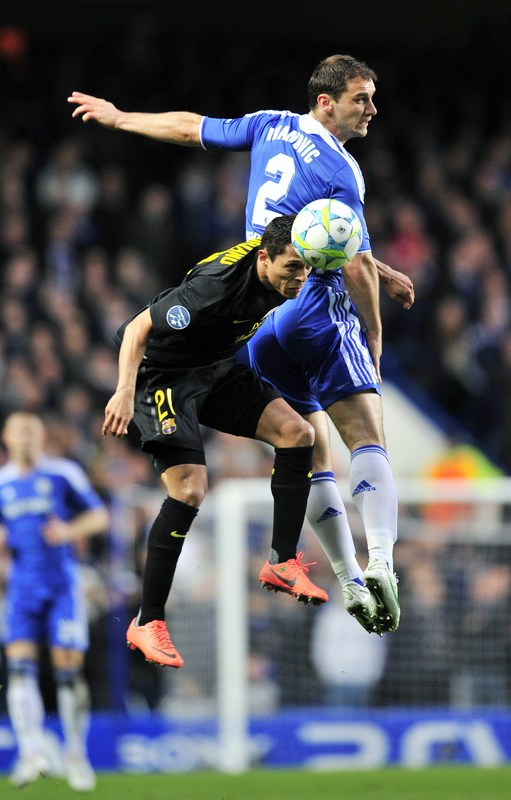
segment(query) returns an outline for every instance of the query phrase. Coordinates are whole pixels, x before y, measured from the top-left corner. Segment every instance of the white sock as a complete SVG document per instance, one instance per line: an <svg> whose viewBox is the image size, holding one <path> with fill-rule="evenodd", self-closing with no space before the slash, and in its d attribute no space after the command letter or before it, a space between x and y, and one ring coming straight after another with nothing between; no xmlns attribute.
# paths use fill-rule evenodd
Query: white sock
<svg viewBox="0 0 511 800"><path fill-rule="evenodd" d="M70 675L68 680L62 680L62 674L56 673L57 690L57 704L68 755L82 757L86 756L86 744L90 721L90 696L88 687L81 675Z"/></svg>
<svg viewBox="0 0 511 800"><path fill-rule="evenodd" d="M362 519L367 539L369 557L376 556L383 559L387 562L389 570L393 572L393 547L397 537L397 518L398 504L396 487L386 451L378 445L371 445L356 449L351 455L350 476L350 488L354 502Z"/></svg>
<svg viewBox="0 0 511 800"><path fill-rule="evenodd" d="M44 718L45 712L38 681L37 669L33 674L14 672L9 672L6 696L8 713L18 746L20 758L30 758L43 752L44 732Z"/></svg>
<svg viewBox="0 0 511 800"><path fill-rule="evenodd" d="M335 573L342 585L351 580L362 577L362 571L356 559L356 550L343 501L339 493L334 474L330 472L313 473L311 487L306 512L306 518L329 560Z"/></svg>

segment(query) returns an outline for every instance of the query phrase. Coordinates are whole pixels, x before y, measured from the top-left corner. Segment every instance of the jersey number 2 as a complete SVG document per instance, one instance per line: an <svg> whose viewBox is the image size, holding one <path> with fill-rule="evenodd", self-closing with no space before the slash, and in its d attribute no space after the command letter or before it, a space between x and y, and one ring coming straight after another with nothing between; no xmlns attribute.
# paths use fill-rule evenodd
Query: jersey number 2
<svg viewBox="0 0 511 800"><path fill-rule="evenodd" d="M264 228L275 218L280 215L279 212L270 211L267 206L268 200L277 206L287 195L295 173L295 163L292 157L282 153L274 156L268 161L264 174L270 178L259 189L256 196L253 213L253 224Z"/></svg>

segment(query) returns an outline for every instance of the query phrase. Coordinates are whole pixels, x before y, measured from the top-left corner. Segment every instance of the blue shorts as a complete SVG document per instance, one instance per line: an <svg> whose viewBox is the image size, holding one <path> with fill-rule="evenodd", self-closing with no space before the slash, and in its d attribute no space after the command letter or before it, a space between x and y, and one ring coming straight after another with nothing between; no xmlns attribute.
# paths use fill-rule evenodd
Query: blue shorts
<svg viewBox="0 0 511 800"><path fill-rule="evenodd" d="M248 343L248 351L251 365L256 372L276 387L291 406L302 415L326 409L335 402L363 390L380 391L374 366L359 321L340 272L310 275L297 299L287 301L270 314Z"/></svg>
<svg viewBox="0 0 511 800"><path fill-rule="evenodd" d="M47 645L85 651L88 645L88 623L84 598L80 586L70 584L51 587L46 584L32 583L28 588L26 582L21 583L11 579L5 599L5 609L4 628L2 637L4 644L23 639Z"/></svg>

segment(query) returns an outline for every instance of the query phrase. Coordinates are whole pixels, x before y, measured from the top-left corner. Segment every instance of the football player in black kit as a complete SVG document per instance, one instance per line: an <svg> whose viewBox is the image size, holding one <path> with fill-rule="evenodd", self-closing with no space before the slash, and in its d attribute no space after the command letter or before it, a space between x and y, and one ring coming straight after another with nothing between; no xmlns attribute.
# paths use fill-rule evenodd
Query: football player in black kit
<svg viewBox="0 0 511 800"><path fill-rule="evenodd" d="M312 426L293 410L272 387L260 380L248 366L235 363L236 352L255 331L270 310L288 299L296 298L311 269L298 256L291 243L291 230L294 214L275 218L261 236L206 258L190 270L178 287L167 289L119 329L119 377L116 391L106 406L102 433L123 437L132 418L140 431L142 449L150 455L168 494L149 532L140 611L127 630L127 643L134 649L139 647L148 661L177 668L185 663L171 640L165 621L165 608L182 545L207 491L207 471L200 426L266 442L276 448L271 484L274 506L272 539L269 557L258 578L267 589L286 592L301 601L319 604L328 600L328 595L307 578L308 567L301 562L303 554L297 552L310 486L314 435Z"/></svg>

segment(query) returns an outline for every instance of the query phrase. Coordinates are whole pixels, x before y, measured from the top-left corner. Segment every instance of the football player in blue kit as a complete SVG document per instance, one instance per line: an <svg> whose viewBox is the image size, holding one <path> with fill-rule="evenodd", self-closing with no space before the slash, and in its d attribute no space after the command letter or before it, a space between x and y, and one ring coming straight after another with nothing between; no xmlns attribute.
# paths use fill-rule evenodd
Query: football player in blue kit
<svg viewBox="0 0 511 800"><path fill-rule="evenodd" d="M108 128L130 132L174 144L250 151L251 163L246 210L246 237L257 236L276 215L296 213L311 200L334 197L350 205L361 219L365 234L358 254L342 271L323 273L314 270L299 298L283 305L267 319L248 346L251 366L279 389L283 397L315 427L313 477L306 517L327 555L340 582L347 610L370 632L383 633L397 629L400 616L396 577L393 568L393 549L397 536L397 493L386 449L380 389L381 323L379 308L379 285L405 308L410 308L415 297L410 279L373 257L364 215L364 180L359 165L344 147L348 139L365 137L376 110L374 103L376 73L364 63L348 55L332 55L318 64L308 82L309 113L301 114L289 111L259 111L236 118L213 118L190 112L141 113L120 111L111 102L75 91L67 100L76 106L72 116L95 121ZM368 548L368 565L364 572L358 563L344 504L336 485L330 448L327 414L350 451L350 484L352 496L363 522Z"/></svg>
<svg viewBox="0 0 511 800"><path fill-rule="evenodd" d="M69 459L49 457L44 453L45 432L42 420L36 414L20 411L8 415L3 431L3 440L9 459L0 470L0 521L2 537L12 559L7 585L3 634L7 668L7 708L18 746L18 758L11 776L11 783L18 787L26 786L48 771L48 763L44 753L44 708L38 681L39 646L49 646L53 675L56 685L57 705L65 741L65 774L71 788L80 791L92 790L95 785L95 775L87 757L86 743L89 720L89 692L82 673L85 650L88 645L88 625L84 598L80 583L79 565L73 547L73 542L108 530L108 512L81 467Z"/></svg>

